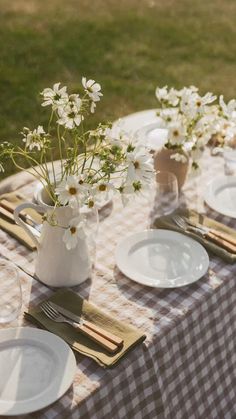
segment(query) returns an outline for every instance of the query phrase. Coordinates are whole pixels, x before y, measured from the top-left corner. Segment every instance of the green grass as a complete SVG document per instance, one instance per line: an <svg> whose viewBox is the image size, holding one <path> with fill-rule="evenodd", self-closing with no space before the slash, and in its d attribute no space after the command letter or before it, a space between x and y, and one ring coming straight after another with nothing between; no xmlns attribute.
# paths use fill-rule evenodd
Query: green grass
<svg viewBox="0 0 236 419"><path fill-rule="evenodd" d="M194 2L187 0L101 0L88 1L84 0L52 0L48 2L41 0L0 0L0 30L1 48L0 71L0 140L20 141L20 132L23 126L35 127L40 124L46 124L48 115L47 110L41 107L39 93L43 88L60 81L72 90L79 86L82 74L101 83L104 97L97 107L97 111L90 124L95 126L99 121L112 120L129 113L157 106L154 93L156 86L168 84L177 87L193 84L199 86L202 92L207 91L224 94L227 99L236 97L235 59L236 55L236 0L198 0ZM10 164L4 175L9 175L14 169Z"/></svg>

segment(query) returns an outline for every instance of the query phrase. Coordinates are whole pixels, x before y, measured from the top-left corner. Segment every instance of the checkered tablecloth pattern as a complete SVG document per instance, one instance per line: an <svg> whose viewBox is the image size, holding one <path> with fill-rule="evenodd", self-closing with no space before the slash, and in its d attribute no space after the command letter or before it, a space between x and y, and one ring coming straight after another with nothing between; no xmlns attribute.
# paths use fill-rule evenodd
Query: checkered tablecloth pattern
<svg viewBox="0 0 236 419"><path fill-rule="evenodd" d="M77 373L72 387L61 399L42 411L26 416L41 419L57 418L122 419L126 418L141 419L198 419L202 418L233 419L236 415L236 266L227 264L220 259L210 255L210 269L202 279L192 285L177 289L155 289L140 285L125 277L115 265L114 252L117 242L127 235L135 231L140 231L147 227L149 209L146 201L133 203L124 209L118 197L100 211L100 230L97 242L97 257L92 279L73 289L120 320L144 331L147 336L146 341L134 349L117 365L111 369L103 369L92 360L81 355L77 357ZM34 255L3 231L0 231L0 255L12 259L19 267L24 299L24 310L30 305L36 305L53 291L38 282L33 277ZM222 158L212 157L207 152L203 161L203 173L195 178L189 178L181 197L181 204L202 212L232 227L236 227L236 221L220 215L205 206L203 200L203 189L211 178L222 171ZM30 182L20 188L20 192L31 198L36 182ZM21 316L18 320L17 325L26 324Z"/></svg>

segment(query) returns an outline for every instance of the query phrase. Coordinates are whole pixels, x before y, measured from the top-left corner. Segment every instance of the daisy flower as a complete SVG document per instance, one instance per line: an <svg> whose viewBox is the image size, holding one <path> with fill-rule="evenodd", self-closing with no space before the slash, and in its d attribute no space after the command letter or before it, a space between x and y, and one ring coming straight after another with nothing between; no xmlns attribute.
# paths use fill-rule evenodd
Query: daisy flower
<svg viewBox="0 0 236 419"><path fill-rule="evenodd" d="M65 86L61 88L59 87L61 83L55 83L52 88L46 88L40 93L43 97L44 103L43 101L42 106L47 106L52 105L53 109L55 109L60 106L65 104L66 103L68 99L68 95L66 91L67 87Z"/></svg>
<svg viewBox="0 0 236 419"><path fill-rule="evenodd" d="M172 155L171 154L170 158L182 163L186 163L187 162L187 158L184 154L178 153L176 153Z"/></svg>
<svg viewBox="0 0 236 419"><path fill-rule="evenodd" d="M64 126L69 129L72 129L79 126L84 119L84 117L81 112L82 105L82 101L79 96L80 95L70 95L68 103L64 106L60 106L58 109L59 120L58 118L57 123Z"/></svg>
<svg viewBox="0 0 236 419"><path fill-rule="evenodd" d="M161 88L157 87L155 93L156 97L160 102L163 101L167 101L169 97L169 94L167 86L165 86Z"/></svg>
<svg viewBox="0 0 236 419"><path fill-rule="evenodd" d="M37 128L32 131L28 130L30 129L26 127L23 128L23 132L22 133L24 137L23 138L23 142L25 142L25 145L30 151L35 148L39 150L43 147L45 132L42 126L38 126Z"/></svg>
<svg viewBox="0 0 236 419"><path fill-rule="evenodd" d="M96 106L96 102L100 101L100 97L104 95L101 92L101 88L100 84L91 79L87 81L85 77L82 77L82 84L84 88L85 91L89 97L91 101L90 109L91 113L94 113Z"/></svg>
<svg viewBox="0 0 236 419"><path fill-rule="evenodd" d="M230 100L227 105L224 101L223 96L222 94L219 98L219 103L222 111L225 117L231 119L229 118L235 117L236 104L236 100L234 99Z"/></svg>
<svg viewBox="0 0 236 419"><path fill-rule="evenodd" d="M82 77L82 84L85 90L85 91L93 102L95 102L100 101L100 97L104 95L101 92L101 88L100 84L95 82L95 81L90 79L90 80L87 81L85 77Z"/></svg>
<svg viewBox="0 0 236 419"><path fill-rule="evenodd" d="M144 150L138 148L133 151L127 154L128 167L127 170L127 179L128 183L132 183L138 180L141 180L145 182L147 181L148 182L152 179L153 175L153 164L152 164L150 156L145 153Z"/></svg>
<svg viewBox="0 0 236 419"><path fill-rule="evenodd" d="M74 249L77 245L80 239L82 240L86 237L84 229L85 227L85 223L82 217L80 216L73 218L70 222L69 226L65 231L65 232L63 236L63 241L65 244L67 249L69 250Z"/></svg>
<svg viewBox="0 0 236 419"><path fill-rule="evenodd" d="M111 195L115 190L115 188L113 184L109 182L101 181L97 182L99 183L94 184L94 185L90 192L90 198L93 198L94 200L95 205L108 200L111 196Z"/></svg>
<svg viewBox="0 0 236 419"><path fill-rule="evenodd" d="M169 142L173 145L181 144L185 141L186 131L185 127L180 123L178 122L174 123L172 123L169 127L168 134L168 138Z"/></svg>
<svg viewBox="0 0 236 419"><path fill-rule="evenodd" d="M82 178L82 177L77 178L73 176L69 176L65 179L67 180L62 181L56 189L55 191L58 196L58 199L61 205L66 205L68 204L72 209L78 208L80 203L83 199L86 191L86 187Z"/></svg>

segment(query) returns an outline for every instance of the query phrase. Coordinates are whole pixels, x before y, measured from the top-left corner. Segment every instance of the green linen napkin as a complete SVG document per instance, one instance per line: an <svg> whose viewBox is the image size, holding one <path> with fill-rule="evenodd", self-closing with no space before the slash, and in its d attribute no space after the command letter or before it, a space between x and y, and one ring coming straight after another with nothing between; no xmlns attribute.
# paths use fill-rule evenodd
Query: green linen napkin
<svg viewBox="0 0 236 419"><path fill-rule="evenodd" d="M236 238L236 232L234 229L230 228L225 225L205 216L194 211L186 210L177 210L173 214L156 219L153 226L156 228L169 229L177 231L187 235L193 238L201 243L205 248L223 259L229 263L236 263L236 255L231 253L212 242L193 232L185 231L177 226L173 220L172 217L177 214L185 217L192 221L217 230L228 234L235 238Z"/></svg>
<svg viewBox="0 0 236 419"><path fill-rule="evenodd" d="M7 232L28 248L31 250L35 250L36 248L35 244L26 232L25 232L23 228L17 225L12 221L0 213L0 228ZM29 200L21 195L19 195L15 192L11 192L0 196L0 200L4 199L8 201L16 207L20 204ZM42 219L40 215L35 211L31 209L27 209L25 212L31 216L36 222L41 223Z"/></svg>
<svg viewBox="0 0 236 419"><path fill-rule="evenodd" d="M38 325L59 336L63 339L76 351L94 359L98 364L104 367L112 367L135 346L139 343L143 341L146 337L143 333L123 323L103 312L99 308L83 299L79 295L72 291L67 289L62 289L53 294L48 300L62 306L75 314L84 318L105 329L109 332L113 333L122 338L124 341L123 347L115 354L110 354L98 344L87 337L78 331L74 329L71 325L63 323L57 323L49 319L42 311L38 305L36 308L30 308L29 312L25 314L26 319Z"/></svg>

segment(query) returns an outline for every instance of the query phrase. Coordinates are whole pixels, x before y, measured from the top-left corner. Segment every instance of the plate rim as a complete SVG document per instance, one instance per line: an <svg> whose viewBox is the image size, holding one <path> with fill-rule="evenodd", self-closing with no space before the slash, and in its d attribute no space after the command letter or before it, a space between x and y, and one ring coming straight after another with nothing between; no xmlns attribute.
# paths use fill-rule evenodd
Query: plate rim
<svg viewBox="0 0 236 419"><path fill-rule="evenodd" d="M145 109L121 116L114 120L112 124L113 127L119 127L125 132L134 134L137 130L137 128L131 125L135 123L136 122L137 123L136 119L138 118L144 119L150 122L146 122L140 126L140 128L145 125L149 123L153 120L153 122L155 122L153 118L156 118L156 112L161 108L155 107L157 108L153 108ZM151 118L151 121L149 121L149 118Z"/></svg>
<svg viewBox="0 0 236 419"><path fill-rule="evenodd" d="M0 399L0 415L14 416L32 413L47 407L49 406L63 396L70 387L73 382L76 371L76 361L74 353L66 342L61 338L55 334L48 331L36 328L22 326L24 327L11 327L0 330L0 344L9 342L13 340L28 340L37 343L42 347L42 345L51 352L55 354L55 358L60 365L61 357L67 355L66 359L66 363L63 367L64 372L59 387L57 380L53 379L49 384L48 388L49 390L47 399L45 397L45 393L44 391L39 394L28 399L17 401L8 401ZM54 371L59 371L56 367ZM55 373L54 379L57 375Z"/></svg>
<svg viewBox="0 0 236 419"><path fill-rule="evenodd" d="M165 131L168 136L168 132L167 128L162 128L156 125L160 124L159 123L157 120L156 122L150 123L147 124L143 126L136 131L135 131L134 135L138 136L136 137L142 139L141 137L147 135L150 130L152 130L152 128L162 130L160 131ZM151 149L151 150L156 151L158 148L163 147L166 142L167 139L167 137L165 141L164 140L162 145L161 141L158 145L158 142L155 148L152 143L146 138L142 138L145 140L145 145Z"/></svg>
<svg viewBox="0 0 236 419"><path fill-rule="evenodd" d="M167 229L148 229L137 232L135 232L124 237L120 240L116 247L115 254L115 258L116 264L118 268L125 276L139 284L147 286L154 288L167 289L172 289L181 287L189 285L199 280L205 275L208 270L209 266L209 256L205 248L197 241L192 238L185 235L179 232ZM163 286L164 285L157 285L151 284L142 280L137 279L138 277L138 272L134 275L130 274L127 269L122 267L122 261L120 264L120 250L132 237L134 238L140 236L140 240L143 235L152 234L153 236L153 232L155 234L163 234L163 233L168 235L172 234L178 237L182 236L190 242L194 243L194 246L197 246L201 251L205 258L205 264L201 273L201 276L193 278L193 280L184 284L174 285L171 284Z"/></svg>
<svg viewBox="0 0 236 419"><path fill-rule="evenodd" d="M218 176L210 181L205 189L204 194L204 200L207 205L212 209L220 214L233 218L236 218L236 211L234 212L230 210L228 211L223 209L223 210L218 208L220 207L215 206L214 201L213 191L215 191L217 186L219 187L223 184L221 183L230 180L231 182L236 184L236 176L232 176L220 175L222 176Z"/></svg>

